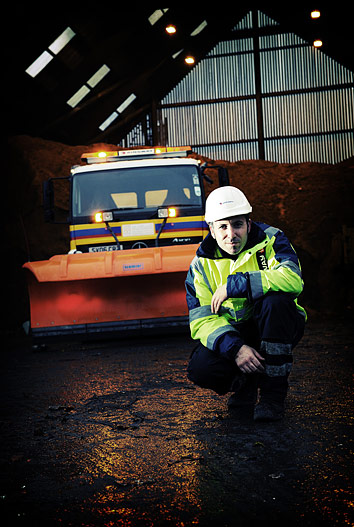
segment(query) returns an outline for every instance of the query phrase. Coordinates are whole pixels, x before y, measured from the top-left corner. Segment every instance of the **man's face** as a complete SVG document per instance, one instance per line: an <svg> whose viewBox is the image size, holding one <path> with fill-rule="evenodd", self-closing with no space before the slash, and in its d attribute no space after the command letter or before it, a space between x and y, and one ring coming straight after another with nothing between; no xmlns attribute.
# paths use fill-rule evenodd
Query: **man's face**
<svg viewBox="0 0 354 527"><path fill-rule="evenodd" d="M210 226L211 235L216 241L218 245L222 250L231 255L237 255L242 251L246 244L251 223L251 219L247 222L245 216L236 216L228 219L214 221Z"/></svg>

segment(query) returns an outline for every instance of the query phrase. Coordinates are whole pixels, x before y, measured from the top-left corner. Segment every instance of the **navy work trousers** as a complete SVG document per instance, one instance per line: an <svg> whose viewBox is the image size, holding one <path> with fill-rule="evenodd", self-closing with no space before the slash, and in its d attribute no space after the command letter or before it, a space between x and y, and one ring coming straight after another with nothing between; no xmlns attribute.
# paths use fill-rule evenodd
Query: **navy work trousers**
<svg viewBox="0 0 354 527"><path fill-rule="evenodd" d="M305 317L298 311L291 295L283 292L270 292L254 302L254 310L252 319L237 325L237 329L245 344L249 345L262 354L261 342L268 342L290 344L292 349L296 346L303 336L305 324ZM192 353L188 366L188 378L195 384L203 388L209 388L222 396L231 391L236 376L241 373L234 360L227 359L215 351L206 348L203 344L199 343ZM284 381L287 386L287 375ZM266 363L269 358L265 357Z"/></svg>

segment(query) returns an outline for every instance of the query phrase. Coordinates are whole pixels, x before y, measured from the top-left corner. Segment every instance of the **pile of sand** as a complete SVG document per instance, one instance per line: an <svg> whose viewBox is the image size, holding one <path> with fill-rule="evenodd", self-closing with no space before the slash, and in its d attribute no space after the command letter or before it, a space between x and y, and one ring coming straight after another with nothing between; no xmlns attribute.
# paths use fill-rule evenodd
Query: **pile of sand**
<svg viewBox="0 0 354 527"><path fill-rule="evenodd" d="M233 163L207 160L212 164L221 164L229 169L230 183L244 191L253 207L252 219L263 221L284 230L297 251L303 268L305 289L300 302L312 311L340 313L352 308L354 303L352 268L354 261L354 223L353 204L354 158L336 165L328 165L315 163L285 164L253 160ZM68 175L72 166L79 163L82 152L103 149L118 149L115 145L100 144L94 145L70 146L37 138L19 136L10 139L7 171L5 178L5 210L7 221L5 232L5 243L2 247L5 270L3 277L4 296L9 304L8 318L1 324L5 329L18 326L28 317L26 305L25 284L21 266L25 261L46 259L55 254L67 253L69 249L68 225L54 225L44 223L42 201L42 182L50 177L64 177ZM68 201L68 191L64 190L56 196L56 204L65 211ZM206 184L207 193L217 186ZM217 174L215 170L210 170L211 175Z"/></svg>

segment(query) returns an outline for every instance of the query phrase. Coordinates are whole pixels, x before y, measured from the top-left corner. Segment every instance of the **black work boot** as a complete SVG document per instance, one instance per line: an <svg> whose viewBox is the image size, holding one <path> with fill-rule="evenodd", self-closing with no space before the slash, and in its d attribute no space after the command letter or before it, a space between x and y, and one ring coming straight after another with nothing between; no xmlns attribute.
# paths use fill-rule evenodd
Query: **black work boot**
<svg viewBox="0 0 354 527"><path fill-rule="evenodd" d="M231 389L234 393L229 397L227 405L228 405L228 408L243 408L249 406L254 406L256 402L257 398L258 390L258 374L243 374L236 377L234 381Z"/></svg>
<svg viewBox="0 0 354 527"><path fill-rule="evenodd" d="M256 405L254 412L254 421L264 421L262 422L271 421L277 421L282 419L284 415L284 403L280 402L270 401L261 401Z"/></svg>
<svg viewBox="0 0 354 527"><path fill-rule="evenodd" d="M287 394L288 386L288 377L291 371L292 361L291 344L286 344L261 341L261 352L265 358L265 373L261 375L260 382L260 399L254 410L254 421L274 421L281 420L284 415L284 402Z"/></svg>
<svg viewBox="0 0 354 527"><path fill-rule="evenodd" d="M281 420L284 415L284 403L287 393L288 385L286 377L268 377L267 375L263 375L260 381L260 399L254 410L254 421L274 421Z"/></svg>

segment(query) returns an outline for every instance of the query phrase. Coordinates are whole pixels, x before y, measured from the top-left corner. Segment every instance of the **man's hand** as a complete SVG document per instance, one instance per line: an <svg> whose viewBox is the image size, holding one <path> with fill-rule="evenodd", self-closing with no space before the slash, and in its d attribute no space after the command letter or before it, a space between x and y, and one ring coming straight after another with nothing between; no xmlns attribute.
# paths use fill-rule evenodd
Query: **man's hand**
<svg viewBox="0 0 354 527"><path fill-rule="evenodd" d="M212 313L216 313L218 312L220 308L222 303L228 298L227 293L227 289L226 284L224 284L217 289L213 295L211 302L211 309Z"/></svg>
<svg viewBox="0 0 354 527"><path fill-rule="evenodd" d="M262 372L264 371L264 367L261 362L265 359L254 349L248 345L244 344L240 349L237 354L235 360L236 364L243 373L251 373Z"/></svg>

